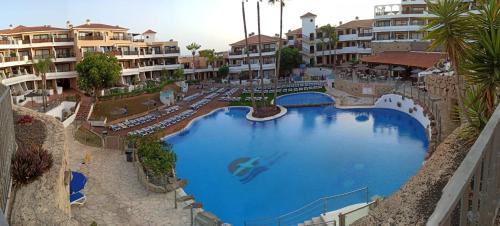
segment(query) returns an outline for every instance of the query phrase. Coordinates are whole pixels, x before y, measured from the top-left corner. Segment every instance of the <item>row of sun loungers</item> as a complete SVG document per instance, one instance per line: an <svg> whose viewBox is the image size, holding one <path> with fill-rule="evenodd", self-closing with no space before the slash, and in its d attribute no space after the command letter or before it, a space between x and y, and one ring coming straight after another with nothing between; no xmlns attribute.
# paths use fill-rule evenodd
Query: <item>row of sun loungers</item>
<svg viewBox="0 0 500 226"><path fill-rule="evenodd" d="M257 101L261 101L262 99L262 97L255 97L253 98ZM251 101L251 97L246 97L245 100L247 101ZM266 101L268 98L269 97L265 97Z"/></svg>
<svg viewBox="0 0 500 226"><path fill-rule="evenodd" d="M134 135L145 136L153 133L161 129L165 129L180 122L181 121L195 114L197 112L194 110L186 110L186 111L157 123L153 125L137 130L128 133L128 135Z"/></svg>
<svg viewBox="0 0 500 226"><path fill-rule="evenodd" d="M191 109L196 110L202 107L207 104L212 100L210 99L203 99L191 105L190 106Z"/></svg>
<svg viewBox="0 0 500 226"><path fill-rule="evenodd" d="M221 97L217 100L224 102L233 102L240 101L241 99L241 97L223 96L225 97Z"/></svg>
<svg viewBox="0 0 500 226"><path fill-rule="evenodd" d="M149 122L166 115L177 111L181 108L177 105L147 115L132 119L124 121L124 122L112 125L110 127L112 131L117 131L123 129L129 128L145 124L145 123Z"/></svg>
<svg viewBox="0 0 500 226"><path fill-rule="evenodd" d="M277 92L294 92L312 90L319 89L323 87L326 83L324 82L300 82L302 83L283 84L278 86ZM268 87L264 87L264 93L272 93L274 92L274 88L270 86L266 86ZM261 92L261 89L258 87L254 89L254 92ZM247 89L246 89L242 92L245 93L249 93L251 92Z"/></svg>
<svg viewBox="0 0 500 226"><path fill-rule="evenodd" d="M189 102L201 96L203 94L201 93L196 93L194 94L186 97L182 100Z"/></svg>
<svg viewBox="0 0 500 226"><path fill-rule="evenodd" d="M240 88L233 88L229 90L224 93L223 96L229 97L230 96L231 96L236 93L239 89Z"/></svg>
<svg viewBox="0 0 500 226"><path fill-rule="evenodd" d="M220 94L216 92L214 93L212 93L206 96L204 99L208 99L211 100Z"/></svg>

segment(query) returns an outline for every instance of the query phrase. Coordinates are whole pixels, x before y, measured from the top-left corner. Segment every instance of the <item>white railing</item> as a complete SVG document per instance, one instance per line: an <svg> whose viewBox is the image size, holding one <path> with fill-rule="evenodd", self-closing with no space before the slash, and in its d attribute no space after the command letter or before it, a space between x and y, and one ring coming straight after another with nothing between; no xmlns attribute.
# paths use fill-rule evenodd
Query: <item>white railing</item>
<svg viewBox="0 0 500 226"><path fill-rule="evenodd" d="M481 226L494 225L495 218L498 212L500 193L500 108L499 106L495 112L459 167L442 191L441 197L427 223L428 226L469 225L476 225Z"/></svg>

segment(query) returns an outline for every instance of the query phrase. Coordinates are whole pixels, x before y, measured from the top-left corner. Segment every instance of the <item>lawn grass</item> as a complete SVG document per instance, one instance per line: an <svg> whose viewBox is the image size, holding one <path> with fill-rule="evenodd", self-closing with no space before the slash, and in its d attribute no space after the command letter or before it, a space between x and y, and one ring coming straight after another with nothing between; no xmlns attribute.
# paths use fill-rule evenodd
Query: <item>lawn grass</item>
<svg viewBox="0 0 500 226"><path fill-rule="evenodd" d="M252 104L251 101L245 101L246 97L250 97L250 94L241 94L240 97L241 97L241 101L235 101L230 103L230 106L250 106L251 108ZM289 94L305 92L322 92L322 93L326 92L326 88L322 87L322 88L314 90L301 91L295 92L278 92L278 96ZM263 94L268 98L267 101L267 105L270 105L274 97L274 93L270 93L272 94ZM255 97L261 97L261 93L260 92L256 92L255 95ZM258 106L262 103L260 101L256 101L257 106Z"/></svg>
<svg viewBox="0 0 500 226"><path fill-rule="evenodd" d="M117 119L127 117L127 116L142 113L155 108L154 106L145 105L142 103L149 100L153 100L157 102L157 107L161 106L160 97L160 93L154 93L152 94L145 94L138 96L133 97L114 100L99 101L95 106L92 114L92 118L107 118L107 121L113 121ZM114 110L127 107L129 113L115 115L111 114Z"/></svg>
<svg viewBox="0 0 500 226"><path fill-rule="evenodd" d="M88 146L97 147L102 147L102 141L100 137L86 129L82 127L81 127L76 131L75 135L75 139L81 143Z"/></svg>

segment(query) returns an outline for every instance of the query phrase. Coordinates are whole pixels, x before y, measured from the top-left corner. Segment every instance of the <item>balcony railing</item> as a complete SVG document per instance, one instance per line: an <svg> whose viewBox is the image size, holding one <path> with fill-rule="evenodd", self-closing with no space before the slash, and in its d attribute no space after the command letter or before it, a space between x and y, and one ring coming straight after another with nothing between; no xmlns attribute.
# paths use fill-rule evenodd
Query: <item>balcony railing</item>
<svg viewBox="0 0 500 226"><path fill-rule="evenodd" d="M78 39L81 40L104 40L104 37L102 36L79 36Z"/></svg>
<svg viewBox="0 0 500 226"><path fill-rule="evenodd" d="M122 51L123 55L138 55L138 52L136 51Z"/></svg>
<svg viewBox="0 0 500 226"><path fill-rule="evenodd" d="M111 37L110 40L121 40L128 41L132 41L132 38L130 37L126 37L114 36L116 37Z"/></svg>
<svg viewBox="0 0 500 226"><path fill-rule="evenodd" d="M180 49L166 49L165 52L165 54L174 53L180 53Z"/></svg>
<svg viewBox="0 0 500 226"><path fill-rule="evenodd" d="M427 223L428 226L469 225L495 225L494 221L497 213L500 196L500 105L487 124L461 164L442 191L441 197Z"/></svg>
<svg viewBox="0 0 500 226"><path fill-rule="evenodd" d="M247 54L247 52L248 51L232 51L234 52L230 52L229 55L240 55ZM274 48L264 48L263 50L262 48L262 53L273 52L277 50ZM248 52L251 54L255 54L260 52L256 49L254 49L249 51Z"/></svg>
<svg viewBox="0 0 500 226"><path fill-rule="evenodd" d="M36 55L32 58L35 59L50 59L55 57L52 55Z"/></svg>
<svg viewBox="0 0 500 226"><path fill-rule="evenodd" d="M67 37L69 38L54 38L54 42L73 42L74 40L74 38Z"/></svg>
<svg viewBox="0 0 500 226"><path fill-rule="evenodd" d="M11 41L4 39L0 39L0 44L5 44L3 45L8 44L6 45L11 44Z"/></svg>
<svg viewBox="0 0 500 226"><path fill-rule="evenodd" d="M31 42L34 43L41 43L52 42L52 38L43 38L41 39L32 39Z"/></svg>
<svg viewBox="0 0 500 226"><path fill-rule="evenodd" d="M75 54L70 52L66 53L63 53L57 54L57 58L70 58L75 57Z"/></svg>
<svg viewBox="0 0 500 226"><path fill-rule="evenodd" d="M358 37L372 37L373 35L373 33L360 33L359 32Z"/></svg>

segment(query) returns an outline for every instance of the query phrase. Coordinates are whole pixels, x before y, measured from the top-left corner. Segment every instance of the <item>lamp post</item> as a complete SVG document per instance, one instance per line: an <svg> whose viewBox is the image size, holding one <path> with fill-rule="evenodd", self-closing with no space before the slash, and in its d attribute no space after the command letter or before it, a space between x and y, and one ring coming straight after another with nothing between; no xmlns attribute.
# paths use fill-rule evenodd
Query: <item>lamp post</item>
<svg viewBox="0 0 500 226"><path fill-rule="evenodd" d="M193 214L194 209L199 209L203 208L203 204L198 202L195 202L183 208L186 209L190 209L191 219L191 226L194 226L194 212Z"/></svg>
<svg viewBox="0 0 500 226"><path fill-rule="evenodd" d="M102 130L103 143L102 150L105 150L106 141L106 137L108 133L107 129L106 131L105 129L103 132Z"/></svg>

